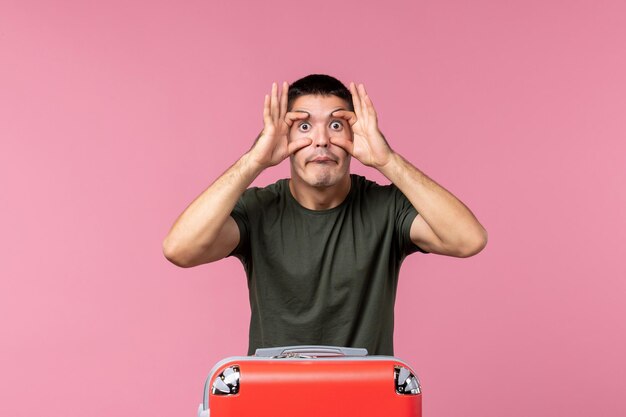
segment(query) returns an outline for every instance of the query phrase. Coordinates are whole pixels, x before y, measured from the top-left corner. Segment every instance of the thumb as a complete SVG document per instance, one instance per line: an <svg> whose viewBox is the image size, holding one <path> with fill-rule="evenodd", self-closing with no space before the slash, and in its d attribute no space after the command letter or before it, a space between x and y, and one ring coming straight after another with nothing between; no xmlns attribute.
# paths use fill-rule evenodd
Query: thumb
<svg viewBox="0 0 626 417"><path fill-rule="evenodd" d="M287 149L288 155L291 155L303 148L310 145L312 143L312 139L308 138L299 138L289 143Z"/></svg>
<svg viewBox="0 0 626 417"><path fill-rule="evenodd" d="M353 156L354 145L353 141L346 139L347 138L330 137L330 143L342 148L343 149L349 154Z"/></svg>

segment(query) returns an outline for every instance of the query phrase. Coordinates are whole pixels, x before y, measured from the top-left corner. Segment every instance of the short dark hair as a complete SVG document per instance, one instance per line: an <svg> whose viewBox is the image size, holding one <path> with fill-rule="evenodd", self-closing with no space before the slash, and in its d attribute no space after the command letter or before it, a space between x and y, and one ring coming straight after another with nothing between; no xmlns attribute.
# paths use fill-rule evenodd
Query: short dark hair
<svg viewBox="0 0 626 417"><path fill-rule="evenodd" d="M305 95L320 95L324 96L333 95L343 99L347 104L350 111L354 111L351 93L341 81L331 76L323 74L310 74L294 82L289 86L288 97L288 111L291 111L294 101L299 97Z"/></svg>

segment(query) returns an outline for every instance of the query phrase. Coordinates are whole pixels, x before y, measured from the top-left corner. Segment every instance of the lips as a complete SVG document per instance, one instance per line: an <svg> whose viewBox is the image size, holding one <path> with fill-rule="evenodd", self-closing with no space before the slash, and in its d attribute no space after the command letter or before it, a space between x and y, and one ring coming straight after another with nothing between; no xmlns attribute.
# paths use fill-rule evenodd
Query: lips
<svg viewBox="0 0 626 417"><path fill-rule="evenodd" d="M329 156L324 155L320 155L313 158L306 162L323 163L335 162L337 161L336 159Z"/></svg>

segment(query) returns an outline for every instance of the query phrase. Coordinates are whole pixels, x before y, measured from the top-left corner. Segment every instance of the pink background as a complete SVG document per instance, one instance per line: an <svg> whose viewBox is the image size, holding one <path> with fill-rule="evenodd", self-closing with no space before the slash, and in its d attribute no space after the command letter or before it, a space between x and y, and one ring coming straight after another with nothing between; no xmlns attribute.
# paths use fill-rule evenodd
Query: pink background
<svg viewBox="0 0 626 417"><path fill-rule="evenodd" d="M194 416L207 372L218 359L246 352L249 311L244 271L235 258L191 269L176 268L163 257L160 244L178 214L249 147L262 127L263 98L274 81L292 81L310 73L328 73L345 82L364 82L378 111L381 129L394 148L470 206L489 233L489 246L475 258L460 259L431 255L413 255L403 265L396 309L396 355L414 365L423 383L426 417L626 416L626 268L624 239L626 235L626 4L622 1L386 1L381 3L305 1L42 1L2 0L0 7L0 260L0 416ZM255 184L262 185L288 174L287 163L264 173ZM383 182L382 176L355 163L353 171Z"/></svg>

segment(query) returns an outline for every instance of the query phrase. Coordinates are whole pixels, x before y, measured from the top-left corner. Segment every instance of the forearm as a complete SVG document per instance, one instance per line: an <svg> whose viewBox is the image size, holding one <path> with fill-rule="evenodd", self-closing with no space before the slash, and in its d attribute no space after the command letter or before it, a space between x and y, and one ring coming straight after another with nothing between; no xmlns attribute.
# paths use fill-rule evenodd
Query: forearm
<svg viewBox="0 0 626 417"><path fill-rule="evenodd" d="M473 252L477 248L482 249L486 243L487 233L470 210L461 201L414 166L397 153L393 153L387 164L377 169L398 187L409 200L440 241L441 245L452 251L462 252L467 251Z"/></svg>
<svg viewBox="0 0 626 417"><path fill-rule="evenodd" d="M252 162L247 152L188 206L177 219L164 240L163 244L164 252L169 254L169 257L175 257L177 253L194 252L210 247L218 237L219 233L233 209L238 199L262 170L260 166Z"/></svg>

